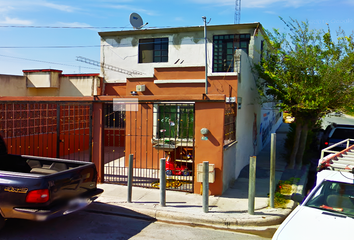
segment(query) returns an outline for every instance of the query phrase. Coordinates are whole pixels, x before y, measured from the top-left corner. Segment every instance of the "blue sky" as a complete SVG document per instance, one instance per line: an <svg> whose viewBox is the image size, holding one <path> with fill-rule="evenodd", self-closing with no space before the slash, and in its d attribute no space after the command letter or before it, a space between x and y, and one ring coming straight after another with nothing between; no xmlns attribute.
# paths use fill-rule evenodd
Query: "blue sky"
<svg viewBox="0 0 354 240"><path fill-rule="evenodd" d="M235 12L235 0L180 0L176 1L146 0L62 0L58 1L50 0L0 0L0 74L22 75L22 70L29 69L40 69L49 68L63 70L63 73L99 73L99 68L80 62L76 61L76 55L99 61L100 49L100 39L98 32L107 31L132 30L129 21L129 13L136 12L142 16L144 23L148 22L147 28L155 28L193 26L203 26L202 16L206 16L210 25L233 24ZM333 33L341 26L348 35L354 30L354 0L241 0L241 23L259 22L267 29L277 28L286 32L285 24L279 19L279 15L286 19L292 18L302 21L308 20L312 28L325 29L328 22Z"/></svg>

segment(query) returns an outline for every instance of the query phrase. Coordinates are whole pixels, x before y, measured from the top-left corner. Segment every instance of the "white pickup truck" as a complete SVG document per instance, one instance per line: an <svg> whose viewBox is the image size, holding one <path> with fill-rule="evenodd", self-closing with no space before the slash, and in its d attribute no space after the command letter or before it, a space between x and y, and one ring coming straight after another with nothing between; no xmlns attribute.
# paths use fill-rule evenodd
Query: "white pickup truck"
<svg viewBox="0 0 354 240"><path fill-rule="evenodd" d="M351 229L354 225L354 145L353 145L340 152L335 152L331 150L332 146L322 150L321 158L319 161L317 179L316 185L305 199L301 194L293 194L292 199L297 202L301 202L279 227L273 237L274 240L311 239L331 240L336 239L351 239L352 234ZM337 144L340 144L351 139L347 139ZM325 153L331 154L324 157Z"/></svg>

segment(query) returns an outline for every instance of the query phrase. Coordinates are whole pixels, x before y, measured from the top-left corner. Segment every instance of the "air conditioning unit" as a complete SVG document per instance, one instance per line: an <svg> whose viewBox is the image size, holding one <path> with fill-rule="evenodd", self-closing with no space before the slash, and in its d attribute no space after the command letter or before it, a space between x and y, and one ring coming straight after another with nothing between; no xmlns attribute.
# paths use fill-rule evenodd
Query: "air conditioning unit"
<svg viewBox="0 0 354 240"><path fill-rule="evenodd" d="M144 92L145 90L145 85L136 85L136 91L139 92Z"/></svg>

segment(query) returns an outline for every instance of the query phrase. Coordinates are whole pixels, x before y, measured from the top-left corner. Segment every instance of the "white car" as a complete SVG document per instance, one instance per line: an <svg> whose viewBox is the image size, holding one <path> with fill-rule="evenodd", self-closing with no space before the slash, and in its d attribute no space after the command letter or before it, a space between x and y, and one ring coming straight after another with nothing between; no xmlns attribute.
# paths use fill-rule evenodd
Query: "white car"
<svg viewBox="0 0 354 240"><path fill-rule="evenodd" d="M294 239L298 240L317 239L323 240L344 239L354 239L352 229L354 226L354 178L353 173L330 170L324 170L318 174L318 183L316 186L306 198L284 221L279 227L273 237L272 240L290 240ZM293 195L292 199L301 202L301 194Z"/></svg>

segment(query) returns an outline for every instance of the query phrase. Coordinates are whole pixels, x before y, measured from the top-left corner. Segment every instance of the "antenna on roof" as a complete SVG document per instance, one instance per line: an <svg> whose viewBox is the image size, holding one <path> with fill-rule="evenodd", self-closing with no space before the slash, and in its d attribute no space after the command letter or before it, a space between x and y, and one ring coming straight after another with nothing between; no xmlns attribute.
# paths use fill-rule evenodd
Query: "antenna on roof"
<svg viewBox="0 0 354 240"><path fill-rule="evenodd" d="M148 23L143 24L143 21L140 15L136 13L131 13L130 16L130 22L134 29L140 29L148 24Z"/></svg>

